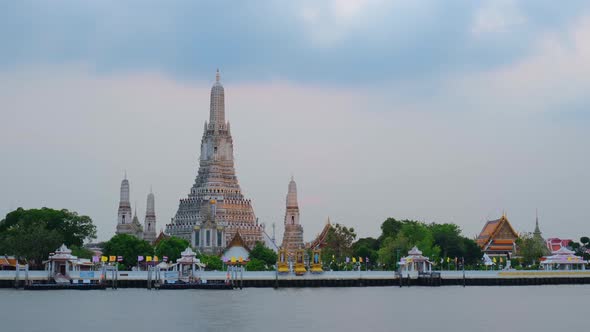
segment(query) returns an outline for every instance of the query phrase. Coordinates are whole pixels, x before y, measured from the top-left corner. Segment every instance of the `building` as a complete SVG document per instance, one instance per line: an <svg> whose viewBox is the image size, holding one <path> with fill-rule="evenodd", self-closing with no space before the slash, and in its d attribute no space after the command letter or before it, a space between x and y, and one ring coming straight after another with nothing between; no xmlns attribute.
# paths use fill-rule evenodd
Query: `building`
<svg viewBox="0 0 590 332"><path fill-rule="evenodd" d="M324 247L326 243L326 239L330 229L332 228L331 223L329 217L328 218L322 230L316 237L313 241L307 244L306 247L307 248L314 250L316 249L320 249Z"/></svg>
<svg viewBox="0 0 590 332"><path fill-rule="evenodd" d="M539 248L543 248L543 255L547 255L551 253L552 251L546 247L546 242L543 237L539 226L539 222L538 213L536 216L535 224L535 228L533 234L533 239Z"/></svg>
<svg viewBox="0 0 590 332"><path fill-rule="evenodd" d="M297 196L297 185L292 177L288 187L288 193L286 199L286 211L284 221L284 230L283 239L281 247L285 249L288 255L292 257L298 249L304 249L303 232L303 228L299 221L300 217Z"/></svg>
<svg viewBox="0 0 590 332"><path fill-rule="evenodd" d="M245 242L238 231L229 243L227 247L224 251L221 258L223 262L231 262L232 259L236 260L239 259L246 261L249 259L249 254L251 250Z"/></svg>
<svg viewBox="0 0 590 332"><path fill-rule="evenodd" d="M132 215L130 200L130 185L126 175L125 176L121 183L120 192L120 199L118 211L118 218L116 230L116 234L128 234L147 241L153 244L156 239L156 225L155 202L155 197L151 189L147 197L146 214L143 227L138 219L137 208Z"/></svg>
<svg viewBox="0 0 590 332"><path fill-rule="evenodd" d="M408 256L401 258L399 264L400 268L400 272L412 272L427 273L432 271L432 263L430 262L428 257L423 256L421 251L415 246L408 252Z"/></svg>
<svg viewBox="0 0 590 332"><path fill-rule="evenodd" d="M259 225L250 201L243 196L239 185L234 166L233 143L229 122L226 122L225 115L224 89L220 81L220 74L217 70L216 81L211 90L209 123L205 122L201 145L199 168L195 181L187 197L180 200L179 206L176 214L166 228L167 233L190 241L193 230L204 222L206 217L206 211L211 200L216 200L215 221L219 224L223 223L227 225L225 231L225 239L228 243L238 231L246 244L252 246L258 241L263 241L263 227Z"/></svg>
<svg viewBox="0 0 590 332"><path fill-rule="evenodd" d="M135 236L139 238L143 238L143 229L137 217L137 213L134 215L132 215L130 200L130 185L126 175L125 176L121 183L120 192L120 199L118 211L118 221L116 229L116 234L126 234Z"/></svg>
<svg viewBox="0 0 590 332"><path fill-rule="evenodd" d="M574 251L570 250L565 247L561 247L558 251L553 251L551 256L546 256L542 258L540 263L543 269L552 271L553 270L585 270L585 266L589 263L580 256L576 256Z"/></svg>
<svg viewBox="0 0 590 332"><path fill-rule="evenodd" d="M567 248L572 241L574 240L570 239L550 238L545 241L547 247L551 252L555 252L561 249L562 248Z"/></svg>
<svg viewBox="0 0 590 332"><path fill-rule="evenodd" d="M484 253L490 256L505 256L509 258L516 250L516 240L518 237L518 233L516 233L507 218L505 214L500 219L487 221L476 241Z"/></svg>
<svg viewBox="0 0 590 332"><path fill-rule="evenodd" d="M146 212L144 223L144 228L143 239L151 243L154 243L157 237L156 230L156 225L155 202L155 196L150 188L150 192L147 197Z"/></svg>
<svg viewBox="0 0 590 332"><path fill-rule="evenodd" d="M197 248L200 253L210 254L214 254L218 255L222 253L226 246L225 230L226 226L226 222L216 222L216 214L217 202L212 199L209 203L208 209L204 210L204 221L198 225L194 227L191 236L191 244L193 248Z"/></svg>

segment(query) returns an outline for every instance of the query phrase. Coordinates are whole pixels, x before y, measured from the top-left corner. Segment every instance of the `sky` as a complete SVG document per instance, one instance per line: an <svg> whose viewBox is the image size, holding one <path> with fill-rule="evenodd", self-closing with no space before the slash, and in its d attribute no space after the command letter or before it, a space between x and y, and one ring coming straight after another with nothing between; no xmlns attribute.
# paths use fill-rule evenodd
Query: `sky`
<svg viewBox="0 0 590 332"><path fill-rule="evenodd" d="M270 233L274 222L280 243L288 182L293 174L298 185L304 240L311 241L322 229L327 219L355 228L359 237L379 236L381 223L387 218L457 223L467 237L476 237L486 221L506 214L517 232L532 232L537 212L544 237L575 238L590 234L590 96L590 4L586 1L513 0L475 1L400 0L252 1L36 1L0 1L0 217L17 208L66 208L91 217L98 227L98 240L109 240L116 228L120 183L126 170L131 186L131 201L143 223L147 195L153 187L159 230L175 215L179 199L187 195L197 173L203 125L209 115L209 91L219 67L226 94L226 118L231 122L237 173L244 195L252 200L256 215Z"/></svg>

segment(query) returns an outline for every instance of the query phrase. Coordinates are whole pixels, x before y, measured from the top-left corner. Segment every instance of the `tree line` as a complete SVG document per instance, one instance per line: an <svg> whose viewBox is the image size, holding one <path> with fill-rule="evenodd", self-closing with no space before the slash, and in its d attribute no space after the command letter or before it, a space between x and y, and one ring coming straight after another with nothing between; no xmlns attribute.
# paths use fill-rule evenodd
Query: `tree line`
<svg viewBox="0 0 590 332"><path fill-rule="evenodd" d="M332 225L328 231L322 253L322 259L324 263L334 270L346 269L350 267L346 262L346 257L364 260L361 268L384 269L395 269L399 260L414 246L418 247L432 262L438 262L442 259L464 259L465 265L475 265L481 261L482 253L475 241L462 235L458 225L447 223L441 224L433 223L429 224L412 220L397 220L393 218L389 218L381 224L381 235L377 238L370 237L357 239L354 228L349 228L338 224Z"/></svg>

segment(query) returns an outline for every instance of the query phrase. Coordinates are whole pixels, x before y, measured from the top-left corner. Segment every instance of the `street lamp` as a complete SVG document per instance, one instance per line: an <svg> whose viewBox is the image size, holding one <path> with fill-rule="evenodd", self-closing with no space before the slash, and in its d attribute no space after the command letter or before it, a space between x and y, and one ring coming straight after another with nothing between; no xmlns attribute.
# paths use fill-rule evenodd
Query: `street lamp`
<svg viewBox="0 0 590 332"><path fill-rule="evenodd" d="M396 250L397 254L396 258L396 262L395 267L396 265L396 270L400 269L399 268L399 262L400 250L398 247Z"/></svg>

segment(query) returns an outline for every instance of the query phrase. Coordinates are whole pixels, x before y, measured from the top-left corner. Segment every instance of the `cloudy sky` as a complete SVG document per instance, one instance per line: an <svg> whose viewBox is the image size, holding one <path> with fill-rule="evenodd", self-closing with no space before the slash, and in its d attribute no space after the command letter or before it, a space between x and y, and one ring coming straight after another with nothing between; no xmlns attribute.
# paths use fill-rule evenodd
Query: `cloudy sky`
<svg viewBox="0 0 590 332"><path fill-rule="evenodd" d="M476 236L487 219L498 218L505 210L517 231L532 231L537 208L544 236L577 237L590 234L590 4L586 1L478 1L352 0L269 2L197 1L4 1L0 3L0 216L20 206L66 208L91 216L98 226L100 241L110 238L115 230L120 182L126 169L131 183L131 199L143 221L147 192L153 186L160 229L176 212L179 198L187 195L197 171L203 124L208 118L209 90L218 67L226 90L226 114L232 125L237 173L245 195L252 199L257 216L268 225L275 223L280 238L288 182L292 173L297 181L306 240L311 240L321 229L327 219L354 227L360 236L378 236L380 223L387 217L458 223L467 236Z"/></svg>

